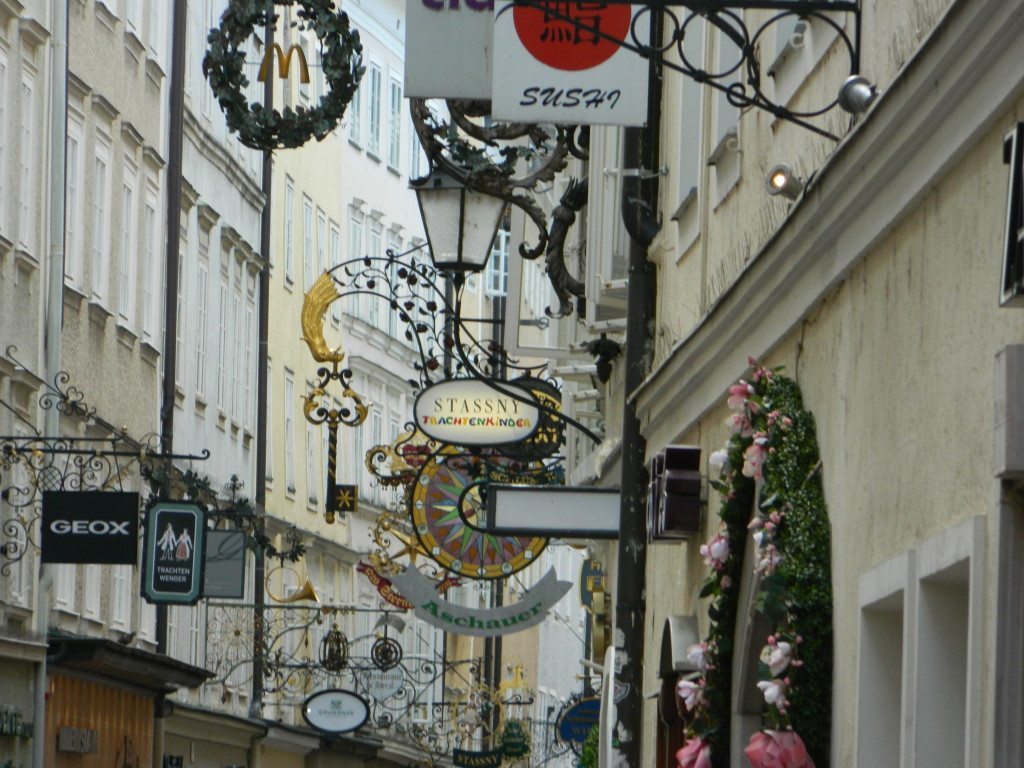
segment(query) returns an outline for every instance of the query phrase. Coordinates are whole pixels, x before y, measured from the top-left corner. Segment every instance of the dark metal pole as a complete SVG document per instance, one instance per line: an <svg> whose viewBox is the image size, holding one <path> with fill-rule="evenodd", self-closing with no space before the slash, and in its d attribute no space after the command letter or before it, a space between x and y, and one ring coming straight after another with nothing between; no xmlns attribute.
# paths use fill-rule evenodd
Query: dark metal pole
<svg viewBox="0 0 1024 768"><path fill-rule="evenodd" d="M261 272L258 314L258 327L259 345L257 359L257 426L255 460L256 466L254 491L258 530L263 533L265 524L267 435L268 349L272 206L271 202L273 161L271 151L264 153L262 172L262 190L265 199L261 219L260 250L263 257L263 267ZM262 716L264 659L265 551L258 543L255 550L254 577L254 618L252 695L249 714L254 717ZM264 106L270 111L273 101L273 80L269 74L264 83ZM269 52L274 44L274 23L270 21L264 30L264 50Z"/></svg>
<svg viewBox="0 0 1024 768"><path fill-rule="evenodd" d="M161 414L161 449L165 455L173 452L175 392L178 278L180 254L180 229L182 182L183 128L185 70L185 53L187 22L187 0L180 0L173 5L173 21L170 82L169 87L169 137L167 179L167 246L165 312L165 331L163 341L163 380ZM157 605L157 652L166 654L167 634L167 605ZM170 471L165 478L162 494L167 497L170 492Z"/></svg>
<svg viewBox="0 0 1024 768"><path fill-rule="evenodd" d="M634 404L627 400L623 409L620 530L617 564L617 590L614 594L616 637L623 639L618 654L623 663L617 675L627 691L617 705L617 731L620 736L619 752L626 767L639 768L643 703L642 688L643 680L646 550L647 535L645 507L649 475L645 463L646 441L642 435ZM656 276L653 264L647 260L647 250L659 230L657 218L657 194L658 142L660 123L661 71L652 60L649 71L648 115L645 127L627 129L624 137L623 170L637 172L623 181L622 216L630 238L629 253L625 369L625 390L627 397L644 381L653 333ZM656 48L661 36L661 13L651 13L651 47Z"/></svg>

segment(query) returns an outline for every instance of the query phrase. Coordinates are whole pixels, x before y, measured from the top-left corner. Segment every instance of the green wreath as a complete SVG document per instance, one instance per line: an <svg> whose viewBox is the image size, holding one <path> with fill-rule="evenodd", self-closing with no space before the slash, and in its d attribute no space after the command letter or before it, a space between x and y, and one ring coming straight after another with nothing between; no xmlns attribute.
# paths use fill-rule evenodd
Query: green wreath
<svg viewBox="0 0 1024 768"><path fill-rule="evenodd" d="M350 27L347 14L335 11L333 0L231 0L218 25L207 36L208 48L203 61L203 72L225 116L229 130L236 133L245 146L263 151L301 146L313 136L319 141L326 137L342 117L358 86L365 69L362 65L362 48L358 32ZM250 83L244 72L246 57L245 44L256 32L279 18L274 8L279 5L299 5L297 13L301 29L312 29L322 47L321 63L327 90L316 106L266 110L264 105L246 102L245 89ZM269 56L274 55L272 49L265 52Z"/></svg>

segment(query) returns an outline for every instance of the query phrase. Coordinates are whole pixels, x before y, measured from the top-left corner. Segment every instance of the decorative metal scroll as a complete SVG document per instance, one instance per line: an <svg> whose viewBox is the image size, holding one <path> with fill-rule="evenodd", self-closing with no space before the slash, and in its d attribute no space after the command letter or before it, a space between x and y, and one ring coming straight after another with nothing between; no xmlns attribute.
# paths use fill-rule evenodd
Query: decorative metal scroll
<svg viewBox="0 0 1024 768"><path fill-rule="evenodd" d="M482 714L480 677L483 666L478 658L449 660L438 652L412 653L387 633L389 624L400 622L396 612L343 605L327 606L262 606L209 602L205 666L216 673L211 683L221 686L225 700L229 693L246 691L253 669L253 616L261 610L266 640L263 661L265 693L279 705L299 705L313 689L344 688L361 694L370 703L370 716L366 727L439 753L448 752L488 724ZM347 640L344 664L325 664L318 650L333 631L344 632L358 615L378 616L375 630Z"/></svg>
<svg viewBox="0 0 1024 768"><path fill-rule="evenodd" d="M0 576L10 576L13 569L31 549L39 550L36 532L42 509L42 496L45 491L124 491L132 480L159 484L169 471L173 461L204 461L210 457L208 449L199 454L161 453L159 435L152 434L136 439L100 420L95 407L88 404L82 391L73 385L69 373L62 371L56 374L52 382L43 382L38 404L41 411L55 410L63 416L80 420L109 433L109 437L75 437L42 435L7 402L0 400L0 407L10 411L34 433L29 435L0 435L0 499L5 507L0 528ZM15 357L16 347L9 346L4 354L19 368L26 369Z"/></svg>
<svg viewBox="0 0 1024 768"><path fill-rule="evenodd" d="M654 61L659 66L672 70L724 93L731 104L739 108L756 108L838 142L837 136L812 123L810 119L824 114L839 105L838 95L827 103L797 110L776 102L766 88L765 75L770 73L761 60L764 47L762 42L769 30L794 19L815 20L833 30L849 58L851 75L859 73L861 14L860 3L855 0L654 0L642 5L626 0L605 0L610 4L631 4L640 9L626 41L599 30L584 17L575 17L561 4L537 0L513 0L515 5L543 10L548 16ZM722 34L736 50L736 57L713 71L709 71L687 57L684 41L699 19L704 19ZM748 26L742 12L748 9L765 9L773 14L756 28ZM637 29L663 29L660 44L652 49L650 40L637 38ZM845 21L853 17L853 34L846 33Z"/></svg>
<svg viewBox="0 0 1024 768"><path fill-rule="evenodd" d="M424 99L410 99L410 111L413 125L432 168L444 171L468 188L500 198L521 209L536 227L538 240L535 245L520 244L520 256L533 260L546 253L546 271L561 305L556 314L567 314L571 309L570 296L583 297L583 284L573 278L559 257L561 252L550 249L546 215L534 197L541 185L551 183L559 172L565 169L571 156L584 161L588 158L589 127L545 126L527 123L483 122L479 119L489 114L489 102L466 100L446 100L444 113L432 109ZM526 173L517 176L517 170L526 167Z"/></svg>

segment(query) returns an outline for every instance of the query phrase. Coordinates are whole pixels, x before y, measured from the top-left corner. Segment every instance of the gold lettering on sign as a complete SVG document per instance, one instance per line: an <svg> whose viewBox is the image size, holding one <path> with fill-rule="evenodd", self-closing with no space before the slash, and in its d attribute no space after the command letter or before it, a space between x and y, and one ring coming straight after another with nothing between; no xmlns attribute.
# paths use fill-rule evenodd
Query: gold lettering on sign
<svg viewBox="0 0 1024 768"><path fill-rule="evenodd" d="M287 79L289 75L292 54L297 54L300 70L300 82L307 85L310 81L308 65L303 49L298 44L293 44L285 55L281 45L276 43L266 51L261 64L257 78L259 82L265 82L270 74L275 54L277 58L279 76L283 79Z"/></svg>

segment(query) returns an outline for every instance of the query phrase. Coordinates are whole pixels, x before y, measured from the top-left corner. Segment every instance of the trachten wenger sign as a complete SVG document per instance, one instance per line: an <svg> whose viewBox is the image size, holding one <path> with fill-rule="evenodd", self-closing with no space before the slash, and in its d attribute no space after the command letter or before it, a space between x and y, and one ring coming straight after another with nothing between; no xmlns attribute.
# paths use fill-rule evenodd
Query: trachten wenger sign
<svg viewBox="0 0 1024 768"><path fill-rule="evenodd" d="M306 699L302 707L302 714L307 723L315 729L329 733L346 733L359 729L369 718L369 708L367 702L357 694L351 691L338 689L331 689L315 693Z"/></svg>
<svg viewBox="0 0 1024 768"><path fill-rule="evenodd" d="M508 382L490 383L473 378L439 382L424 389L417 398L414 407L415 421L419 430L430 437L443 443L464 446L494 446L521 442L531 437L539 426L539 412L534 395L524 388Z"/></svg>
<svg viewBox="0 0 1024 768"><path fill-rule="evenodd" d="M519 603L490 609L472 609L445 601L436 593L436 583L424 576L413 567L392 577L394 584L413 605L416 616L434 626L455 634L485 637L495 637L522 631L543 621L547 613L566 593L571 587L572 583L558 580L554 569L549 570L538 582L523 595Z"/></svg>
<svg viewBox="0 0 1024 768"><path fill-rule="evenodd" d="M640 55L619 45L615 41L632 42L632 33L639 41L647 42L649 14L641 13L642 6L592 2L544 2L535 7L515 4L509 0L498 0L495 5L494 52L492 71L492 117L503 120L581 125L643 125L647 114L648 61Z"/></svg>
<svg viewBox="0 0 1024 768"><path fill-rule="evenodd" d="M494 0L406 0L405 75L404 89L406 97L489 99L491 94L491 64Z"/></svg>
<svg viewBox="0 0 1024 768"><path fill-rule="evenodd" d="M202 592L206 542L205 514L197 505L177 502L158 502L147 513L145 525L144 550L144 571L142 583L142 595L148 602L189 605L198 601Z"/></svg>
<svg viewBox="0 0 1024 768"><path fill-rule="evenodd" d="M139 495L135 493L92 491L47 491L43 493L41 563L114 564L136 564L138 556Z"/></svg>

